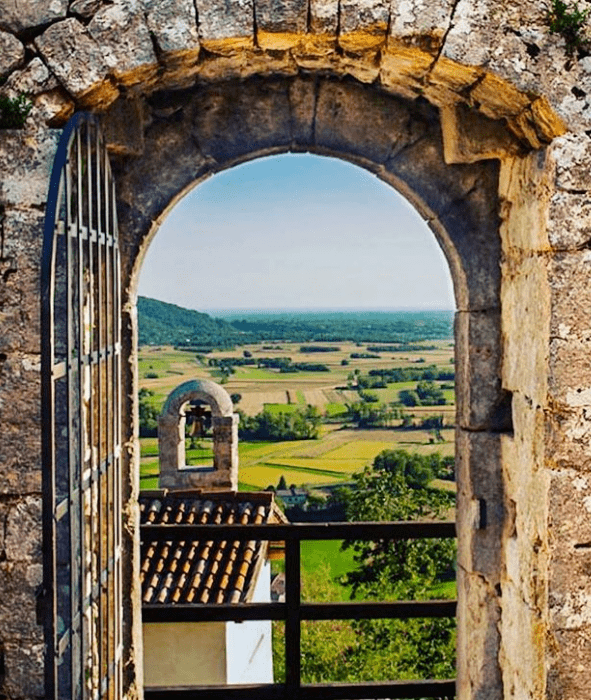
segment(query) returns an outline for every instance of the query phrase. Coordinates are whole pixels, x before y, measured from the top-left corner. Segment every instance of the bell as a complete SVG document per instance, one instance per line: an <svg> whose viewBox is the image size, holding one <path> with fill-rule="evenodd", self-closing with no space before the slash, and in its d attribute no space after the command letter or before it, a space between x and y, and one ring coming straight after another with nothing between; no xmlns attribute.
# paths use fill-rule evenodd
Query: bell
<svg viewBox="0 0 591 700"><path fill-rule="evenodd" d="M185 417L191 429L189 435L191 438L196 437L204 437L211 417L211 410L200 404L191 404L185 412Z"/></svg>

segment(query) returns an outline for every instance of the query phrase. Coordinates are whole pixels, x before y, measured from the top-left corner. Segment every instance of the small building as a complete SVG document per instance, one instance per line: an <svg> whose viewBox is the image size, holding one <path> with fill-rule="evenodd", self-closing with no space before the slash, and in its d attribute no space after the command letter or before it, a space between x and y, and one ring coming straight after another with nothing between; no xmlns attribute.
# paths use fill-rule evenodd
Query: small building
<svg viewBox="0 0 591 700"><path fill-rule="evenodd" d="M292 487L288 489L280 489L276 490L276 496L281 499L287 508L297 506L304 508L307 501L307 492L302 488Z"/></svg>
<svg viewBox="0 0 591 700"><path fill-rule="evenodd" d="M140 524L263 524L287 521L275 502L273 492L238 493L237 417L232 412L232 401L223 388L208 379L184 382L170 393L159 421L160 477L160 490L142 492L140 496ZM186 540L182 542L146 541L141 538L141 586L143 613L154 607L172 610L177 605L212 605L251 602L270 602L270 560L276 553L272 543L254 540L243 542ZM219 622L179 621L175 614L175 621L143 622L144 666L144 683L146 687L273 683L271 621ZM189 468L185 464L184 428L185 424L185 407L192 401L202 402L210 408L212 417L214 462L212 467Z"/></svg>

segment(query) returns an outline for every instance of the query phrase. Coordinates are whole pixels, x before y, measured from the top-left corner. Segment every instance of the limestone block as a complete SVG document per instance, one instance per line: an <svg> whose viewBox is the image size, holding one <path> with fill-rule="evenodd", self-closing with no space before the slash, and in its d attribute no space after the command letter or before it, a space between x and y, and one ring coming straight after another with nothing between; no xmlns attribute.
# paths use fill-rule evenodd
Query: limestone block
<svg viewBox="0 0 591 700"><path fill-rule="evenodd" d="M501 216L504 222L501 227L504 255L508 260L520 259L525 252L546 252L549 247L547 229L548 207L552 195L554 174L553 161L542 151L521 157L507 159L502 163L500 172L499 191L501 199Z"/></svg>
<svg viewBox="0 0 591 700"><path fill-rule="evenodd" d="M587 194L573 193L562 190L558 190L553 193L550 201L548 215L548 239L551 246L556 250L575 250L587 247L591 241L591 202Z"/></svg>
<svg viewBox="0 0 591 700"><path fill-rule="evenodd" d="M242 50L238 51L230 47L225 54L220 50L214 55L207 56L200 64L198 76L201 81L219 82L220 78L224 80L246 79L261 74L268 74L276 76L293 76L298 74L298 66L291 51L279 51L267 53L260 50Z"/></svg>
<svg viewBox="0 0 591 700"><path fill-rule="evenodd" d="M257 32L256 37L258 45L262 48L268 50L284 50L297 45L300 41L300 36L307 31L308 5L307 0L255 0L255 12Z"/></svg>
<svg viewBox="0 0 591 700"><path fill-rule="evenodd" d="M501 326L499 311L464 312L458 310L455 321L455 338L458 360L456 364L456 387L457 419L459 425L463 428L475 430L510 430L512 423L510 399L503 390L500 373L501 351Z"/></svg>
<svg viewBox="0 0 591 700"><path fill-rule="evenodd" d="M380 68L380 81L385 88L410 99L415 99L424 92L424 81L433 62L433 56L417 47L390 45L382 52L379 64Z"/></svg>
<svg viewBox="0 0 591 700"><path fill-rule="evenodd" d="M4 591L0 599L0 619L2 623L2 637L6 640L20 640L30 637L36 633L39 629L36 623L36 588L41 582L27 574L31 564L22 561L13 563L5 562L0 562L0 590ZM36 535L41 535L40 530Z"/></svg>
<svg viewBox="0 0 591 700"><path fill-rule="evenodd" d="M458 490L457 513L458 547L458 564L463 571L481 576L492 589L500 580L501 545L506 518L506 512L502 468L501 434L495 433L475 432L458 430L456 437L456 467Z"/></svg>
<svg viewBox="0 0 591 700"><path fill-rule="evenodd" d="M588 282L591 271L591 250L586 249L575 252L569 253L556 253L549 262L549 280L551 292L552 306L551 326L550 331L553 337L563 338L567 335L588 339L590 326L587 310L591 301L591 288ZM581 382L587 382L591 387L591 376L580 377ZM573 402L566 401L572 405L581 405L578 399Z"/></svg>
<svg viewBox="0 0 591 700"><path fill-rule="evenodd" d="M147 26L160 51L165 53L172 52L193 53L198 55L200 46L198 36L195 6L193 0L143 0L144 11L146 11Z"/></svg>
<svg viewBox="0 0 591 700"><path fill-rule="evenodd" d="M290 129L292 137L292 148L297 149L299 145L304 149L309 145L313 143L314 133L314 117L316 109L316 82L310 78L303 76L294 79L290 84L289 92L290 110Z"/></svg>
<svg viewBox="0 0 591 700"><path fill-rule="evenodd" d="M475 110L472 110L462 103L457 103L449 106L445 105L441 107L441 117L445 159L446 163L471 163L492 158L504 158L508 155L516 155L522 151L522 146L506 127L506 122L499 120L489 119Z"/></svg>
<svg viewBox="0 0 591 700"><path fill-rule="evenodd" d="M317 101L315 121L315 139L318 146L337 153L349 153L353 155L366 158L375 163L385 163L392 154L406 146L411 138L418 138L418 134L414 133L407 128L409 117L406 105L395 97L387 95L377 95L362 87L351 83L325 81L320 86ZM424 125L419 123L415 129L419 132Z"/></svg>
<svg viewBox="0 0 591 700"><path fill-rule="evenodd" d="M43 213L35 210L20 210L11 208L6 210L0 220L3 230L2 260L0 265L5 281L0 290L0 322L2 326L0 337L0 350L5 353L17 351L29 353L38 353L40 349L40 326L39 281L44 219Z"/></svg>
<svg viewBox="0 0 591 700"><path fill-rule="evenodd" d="M3 175L0 179L0 200L7 206L25 207L30 206L41 206L45 204L52 165L59 140L60 132L49 130L40 130L34 137L23 130L3 130L0 134L0 171Z"/></svg>
<svg viewBox="0 0 591 700"><path fill-rule="evenodd" d="M254 80L245 83L233 83L222 87L212 87L202 92L194 107L193 118L193 134L204 155L213 158L220 163L239 162L241 158L251 154L277 151L291 142L289 96L284 84L281 80L261 82Z"/></svg>
<svg viewBox="0 0 591 700"><path fill-rule="evenodd" d="M199 38L202 46L211 52L226 55L232 55L242 48L252 48L254 44L254 13L253 0L203 0L196 1L199 30Z"/></svg>
<svg viewBox="0 0 591 700"><path fill-rule="evenodd" d="M85 27L76 18L70 18L51 26L35 40L35 45L50 68L66 89L83 105L103 107L111 103L118 96L118 90L106 80L108 69L101 46L89 35Z"/></svg>
<svg viewBox="0 0 591 700"><path fill-rule="evenodd" d="M15 37L11 34L0 30L0 77L6 76L23 62L25 54L25 50L23 44Z"/></svg>
<svg viewBox="0 0 591 700"><path fill-rule="evenodd" d="M495 2L490 0L459 0L455 5L450 22L449 30L445 38L442 55L465 65L480 66L486 65L490 60L494 48L498 42L497 36L499 28L504 20L504 3Z"/></svg>
<svg viewBox="0 0 591 700"><path fill-rule="evenodd" d="M0 377L0 420L2 425L10 424L19 426L25 415L28 426L32 430L40 427L40 359L38 355L26 355L18 353L10 353L2 363Z"/></svg>
<svg viewBox="0 0 591 700"><path fill-rule="evenodd" d="M509 689L510 697L519 698L544 698L545 680L545 638L548 626L546 619L541 610L532 607L524 602L521 596L521 589L518 582L508 581L503 582L501 604L502 609L500 626L501 636L500 662L504 688Z"/></svg>
<svg viewBox="0 0 591 700"><path fill-rule="evenodd" d="M500 636L498 627L500 619L500 606L496 591L482 576L465 572L460 568L458 572L458 584L457 691L458 697L471 698L480 698L488 700L501 700L503 696L499 658Z"/></svg>
<svg viewBox="0 0 591 700"><path fill-rule="evenodd" d="M582 406L570 409L564 406L553 406L553 410L548 412L545 439L548 464L555 467L572 468L585 473L591 472L591 409L587 406Z"/></svg>
<svg viewBox="0 0 591 700"><path fill-rule="evenodd" d="M74 14L79 16L86 20L90 20L94 14L98 11L102 4L102 0L75 0L70 3L70 11Z"/></svg>
<svg viewBox="0 0 591 700"><path fill-rule="evenodd" d="M68 8L68 0L26 0L26 2L20 2L17 0L8 0L2 3L2 25L8 29L17 33L39 27L66 17Z"/></svg>
<svg viewBox="0 0 591 700"><path fill-rule="evenodd" d="M548 667L547 697L563 700L587 700L591 697L589 683L589 668L587 660L591 657L591 628L587 625L581 628L573 630L555 629L552 636L553 652L547 662Z"/></svg>
<svg viewBox="0 0 591 700"><path fill-rule="evenodd" d="M21 643L5 642L5 668L6 672L4 686L4 691L8 696L17 698L40 697L44 696L44 679L43 675L44 663L44 646L40 627L38 633L35 637L25 640Z"/></svg>
<svg viewBox="0 0 591 700"><path fill-rule="evenodd" d="M57 80L40 58L36 56L21 70L15 71L11 74L3 88L4 91L9 91L16 94L24 92L31 96L57 88L59 84Z"/></svg>
<svg viewBox="0 0 591 700"><path fill-rule="evenodd" d="M561 190L591 190L591 142L586 134L578 134L570 133L555 140L549 148L549 152L556 162L556 187Z"/></svg>
<svg viewBox="0 0 591 700"><path fill-rule="evenodd" d="M2 479L0 479L0 494L6 495L36 492L41 492L41 437L37 426L36 430L22 416L18 424L3 424L0 439L0 463L3 467ZM11 400L18 401L18 397L7 397Z"/></svg>
<svg viewBox="0 0 591 700"><path fill-rule="evenodd" d="M105 62L112 74L124 85L128 86L147 81L155 77L157 69L157 60L149 30L138 0L125 0L117 4L107 6L96 13L88 26L88 32L101 48Z"/></svg>
<svg viewBox="0 0 591 700"><path fill-rule="evenodd" d="M308 29L309 32L320 35L333 35L336 39L336 34L339 20L338 16L339 4L339 0L310 0L309 7L309 17L310 25Z"/></svg>
<svg viewBox="0 0 591 700"><path fill-rule="evenodd" d="M158 122L149 129L146 137L151 147L149 152L142 158L137 158L130 163L125 175L117 176L117 191L121 224L133 231L138 230L135 226L141 226L140 221L153 220L162 214L170 202L170 192L177 194L191 185L209 169L207 162L197 145L192 142L187 142L186 135L190 130L190 124L186 123L186 131L179 129L176 123ZM168 184L166 190L162 185L163 180Z"/></svg>
<svg viewBox="0 0 591 700"><path fill-rule="evenodd" d="M25 562L29 564L41 564L42 558L42 543L41 498L29 496L11 506L8 511L6 521L5 544L4 548L7 562Z"/></svg>
<svg viewBox="0 0 591 700"><path fill-rule="evenodd" d="M398 39L420 35L428 35L438 40L442 38L449 26L451 15L455 4L453 0L442 0L436 3L425 0L402 0L392 4L391 15L390 37Z"/></svg>
<svg viewBox="0 0 591 700"><path fill-rule="evenodd" d="M131 99L118 99L105 114L102 120L103 133L109 152L119 155L132 155L137 156L142 154L144 149L145 106L142 100L131 98Z"/></svg>
<svg viewBox="0 0 591 700"><path fill-rule="evenodd" d="M482 70L472 66L463 65L444 56L439 56L429 72L428 79L428 84L425 88L425 95L429 97L431 92L435 90L445 91L450 101L453 99L453 95L457 93L464 94L468 94L470 89L482 75ZM446 104L450 104L449 100Z"/></svg>
<svg viewBox="0 0 591 700"><path fill-rule="evenodd" d="M547 399L547 380L549 329L548 320L550 312L550 291L548 287L548 263L545 257L534 254L521 258L507 258L503 264L503 284L501 293L502 305L503 349L502 380L504 388L514 392L519 391L535 405L545 406Z"/></svg>
<svg viewBox="0 0 591 700"><path fill-rule="evenodd" d="M379 47L385 44L390 14L390 3L384 0L340 0L340 18L338 42L340 47L346 51L358 52Z"/></svg>

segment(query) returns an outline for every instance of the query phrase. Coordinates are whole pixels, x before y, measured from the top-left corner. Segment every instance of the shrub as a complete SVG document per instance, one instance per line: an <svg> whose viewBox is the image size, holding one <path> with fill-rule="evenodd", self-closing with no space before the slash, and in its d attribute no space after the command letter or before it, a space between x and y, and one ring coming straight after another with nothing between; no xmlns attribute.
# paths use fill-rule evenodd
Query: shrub
<svg viewBox="0 0 591 700"><path fill-rule="evenodd" d="M0 128L7 129L19 129L23 128L27 118L32 108L32 103L24 93L20 93L16 98L11 98L5 95L0 95Z"/></svg>

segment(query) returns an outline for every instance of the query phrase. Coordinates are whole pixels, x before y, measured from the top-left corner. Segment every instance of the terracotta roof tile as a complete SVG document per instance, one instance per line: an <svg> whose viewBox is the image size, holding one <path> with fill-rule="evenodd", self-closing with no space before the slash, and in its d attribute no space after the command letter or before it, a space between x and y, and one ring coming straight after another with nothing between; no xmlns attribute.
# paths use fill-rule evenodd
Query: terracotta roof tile
<svg viewBox="0 0 591 700"><path fill-rule="evenodd" d="M266 555L267 543L253 540L247 542L233 541L202 541L193 540L177 542L141 542L141 571L142 599L144 603L168 605L194 603L208 604L237 603L248 600L256 577L255 573L262 564ZM183 491L153 491L140 494L140 524L176 523L180 524L264 523L286 521L273 502L273 495L267 492L254 493Z"/></svg>

